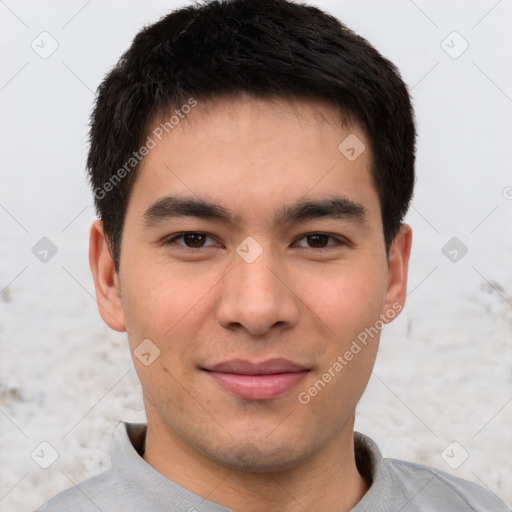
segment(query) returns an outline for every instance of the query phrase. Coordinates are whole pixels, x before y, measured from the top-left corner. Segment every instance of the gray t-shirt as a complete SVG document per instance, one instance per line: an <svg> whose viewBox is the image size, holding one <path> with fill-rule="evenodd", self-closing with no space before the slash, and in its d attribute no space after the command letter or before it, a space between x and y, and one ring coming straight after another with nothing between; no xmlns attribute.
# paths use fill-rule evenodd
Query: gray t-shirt
<svg viewBox="0 0 512 512"><path fill-rule="evenodd" d="M191 492L165 477L147 464L141 456L144 450L146 430L146 424L121 423L115 431L112 448L112 465L105 472L59 494L40 508L38 512L154 512L233 512L228 509ZM384 459L376 444L369 438L355 431L354 436L357 466L362 475L371 483L370 489L350 512L405 512L422 511L463 512L467 511L484 512L510 512L509 508L496 496L482 487L427 466L390 459Z"/></svg>

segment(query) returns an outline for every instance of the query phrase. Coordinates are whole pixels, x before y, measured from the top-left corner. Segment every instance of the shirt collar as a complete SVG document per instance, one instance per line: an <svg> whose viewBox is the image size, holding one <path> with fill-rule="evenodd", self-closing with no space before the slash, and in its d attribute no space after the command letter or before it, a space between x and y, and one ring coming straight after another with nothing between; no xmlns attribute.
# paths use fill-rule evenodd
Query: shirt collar
<svg viewBox="0 0 512 512"><path fill-rule="evenodd" d="M114 478L122 482L127 489L134 489L138 495L137 489L144 489L144 496L146 503L156 504L159 508L152 508L153 512L167 511L172 507L181 510L208 510L208 512L232 512L230 510L189 491L163 475L157 471L142 458L144 451L147 427L145 423L131 423L121 422L116 429L112 446L112 464L111 468Z"/></svg>
<svg viewBox="0 0 512 512"><path fill-rule="evenodd" d="M215 503L205 499L191 492L159 473L142 458L144 452L147 427L146 423L131 423L121 422L116 429L112 447L112 470L116 477L127 483L129 488L144 488L144 493L149 502L154 499L156 503L162 502L162 496L172 497L174 503L191 507L201 507L211 512L231 512L230 510ZM352 510L354 512L363 512L370 511L375 504L392 499L393 479L389 472L381 453L374 441L368 437L358 432L354 432L355 456L358 469L362 476L371 484L369 490ZM165 506L172 504L168 501Z"/></svg>

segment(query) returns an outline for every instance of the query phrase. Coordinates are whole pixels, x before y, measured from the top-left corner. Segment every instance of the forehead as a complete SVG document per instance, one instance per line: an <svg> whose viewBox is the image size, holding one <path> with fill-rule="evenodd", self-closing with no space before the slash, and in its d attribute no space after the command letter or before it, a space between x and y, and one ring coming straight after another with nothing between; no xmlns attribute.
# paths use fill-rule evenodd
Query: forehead
<svg viewBox="0 0 512 512"><path fill-rule="evenodd" d="M265 142L265 148L254 148L272 150L273 142L281 147L286 141L285 149L291 149L298 144L306 149L319 149L318 143L323 141L326 149L332 146L328 133L336 133L336 139L345 131L359 134L362 139L366 137L358 123L352 120L349 114L342 113L334 105L318 100L309 100L297 98L289 99L280 97L256 98L244 93L231 97L222 97L206 100L193 100L194 107L189 107L190 99L168 111L161 111L150 120L148 133L157 142L171 143L196 145L202 142L221 144L225 142L231 144L245 142L247 147L251 141L261 140Z"/></svg>
<svg viewBox="0 0 512 512"><path fill-rule="evenodd" d="M132 200L141 208L146 208L160 197L173 194L199 197L227 205L242 215L265 215L269 209L306 197L342 195L355 202L371 203L377 198L371 175L371 153L366 136L358 125L350 122L343 123L339 112L330 105L302 100L268 99L257 99L240 96L232 99L224 98L202 102L197 99L195 107L184 109L186 116L179 108L154 118L148 131L153 147L141 163L132 193ZM365 204L365 208L371 210L372 204Z"/></svg>

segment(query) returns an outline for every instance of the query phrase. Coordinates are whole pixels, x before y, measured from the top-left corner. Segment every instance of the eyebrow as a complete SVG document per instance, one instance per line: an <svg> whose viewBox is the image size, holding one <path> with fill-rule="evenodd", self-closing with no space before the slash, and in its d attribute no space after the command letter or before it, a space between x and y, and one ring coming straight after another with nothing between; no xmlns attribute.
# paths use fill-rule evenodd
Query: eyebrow
<svg viewBox="0 0 512 512"><path fill-rule="evenodd" d="M144 226L149 228L167 221L173 218L186 217L193 217L201 219L218 221L233 225L240 223L241 217L222 205L216 204L203 199L192 197L165 196L159 199L146 210L143 215ZM293 204L283 206L276 214L274 218L274 225L295 223L302 221L326 218L349 220L363 223L366 219L366 210L363 205L345 197L337 196L323 199L311 200L301 200Z"/></svg>

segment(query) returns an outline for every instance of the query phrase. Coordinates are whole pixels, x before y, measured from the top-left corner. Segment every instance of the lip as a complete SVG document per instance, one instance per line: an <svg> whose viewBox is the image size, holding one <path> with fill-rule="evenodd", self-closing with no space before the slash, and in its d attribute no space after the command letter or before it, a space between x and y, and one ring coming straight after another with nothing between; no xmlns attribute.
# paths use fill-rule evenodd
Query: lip
<svg viewBox="0 0 512 512"><path fill-rule="evenodd" d="M247 400L267 400L281 396L295 386L305 377L310 370L301 365L281 358L255 363L241 359L226 361L204 369L223 389L240 398Z"/></svg>

